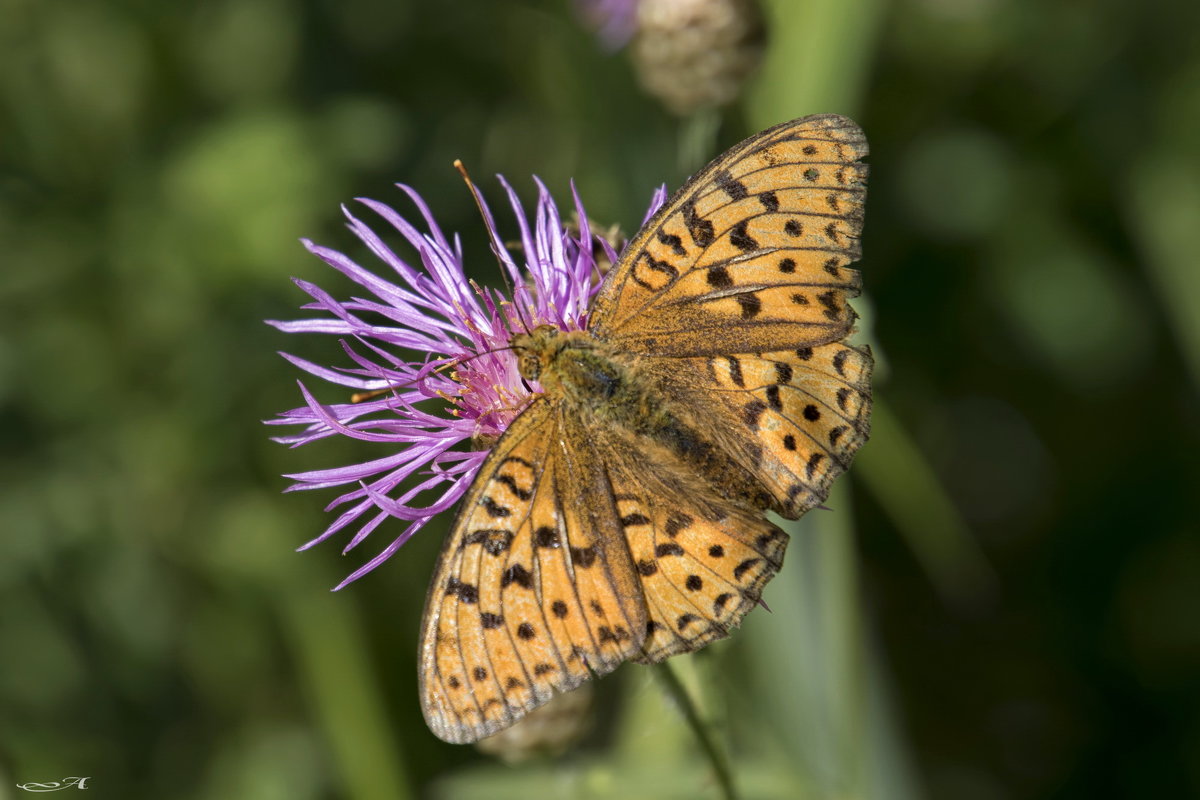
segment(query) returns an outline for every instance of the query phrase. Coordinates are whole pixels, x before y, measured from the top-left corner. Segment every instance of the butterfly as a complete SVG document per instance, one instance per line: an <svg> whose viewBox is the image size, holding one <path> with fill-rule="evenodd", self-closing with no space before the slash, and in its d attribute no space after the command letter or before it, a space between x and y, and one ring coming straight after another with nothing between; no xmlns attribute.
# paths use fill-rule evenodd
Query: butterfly
<svg viewBox="0 0 1200 800"><path fill-rule="evenodd" d="M847 301L860 293L860 274L848 266L859 257L867 170L865 137L854 121L824 114L786 122L752 136L717 158L680 188L632 239L601 285L583 332L544 326L511 337L522 378L542 389L500 437L474 479L445 543L427 596L418 656L422 708L430 729L445 742L471 743L507 727L534 708L627 661L654 663L726 636L759 601L763 587L780 568L788 536L765 517L768 511L792 520L819 504L869 434L871 354L868 348L845 343L857 317Z"/></svg>

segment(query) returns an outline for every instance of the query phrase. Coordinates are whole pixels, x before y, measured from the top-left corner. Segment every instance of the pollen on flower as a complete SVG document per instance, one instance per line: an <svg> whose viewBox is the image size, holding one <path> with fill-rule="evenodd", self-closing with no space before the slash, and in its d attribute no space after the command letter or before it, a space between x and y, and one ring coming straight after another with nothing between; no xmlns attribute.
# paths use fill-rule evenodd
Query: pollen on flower
<svg viewBox="0 0 1200 800"><path fill-rule="evenodd" d="M588 225L566 226L546 187L535 177L539 197L531 221L512 187L500 176L519 233L521 264L503 244L492 213L474 185L469 183L512 297L467 280L459 237L444 235L427 204L411 187L399 185L417 211L416 225L389 206L367 198L358 201L384 222L387 235L402 239L416 257L400 255L379 233L346 209L347 226L382 263L372 270L343 254L304 239L305 247L358 286L350 299L340 299L307 280L294 280L311 300L302 307L317 314L307 319L267 322L283 332L338 335L347 361L339 366L323 366L287 353L284 358L313 377L339 386L342 398L348 388L360 402L322 402L301 382L303 404L266 422L289 430L274 440L294 447L339 435L369 443L376 449L361 463L287 475L294 481L288 491L345 487L329 506L338 516L304 550L346 529L356 529L344 549L354 549L391 517L403 522L400 532L337 586L341 588L384 562L434 516L451 508L464 494L490 448L531 399L508 344L512 335L535 325L552 325L564 330L581 330L597 286L595 249ZM571 191L576 218L587 220L581 200ZM664 202L665 191L656 192L650 215ZM410 359L413 352L427 354L422 360Z"/></svg>

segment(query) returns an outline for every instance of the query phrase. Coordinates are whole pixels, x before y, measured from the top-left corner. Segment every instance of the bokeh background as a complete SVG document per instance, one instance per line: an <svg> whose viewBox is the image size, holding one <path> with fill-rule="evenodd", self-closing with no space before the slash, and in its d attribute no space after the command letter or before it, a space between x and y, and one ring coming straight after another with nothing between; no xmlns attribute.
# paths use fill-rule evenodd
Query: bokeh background
<svg viewBox="0 0 1200 800"><path fill-rule="evenodd" d="M450 163L462 157L496 208L503 201L491 173L506 173L531 201L534 172L562 199L573 177L593 218L635 229L656 185L677 186L692 168L752 131L802 114L840 111L860 121L871 140L872 180L864 245L864 332L881 357L875 435L823 511L796 528L785 568L737 636L677 665L747 797L1011 799L1194 796L1200 792L1200 547L1196 511L1200 352L1200 5L1158 0L1143 3L1013 0L780 0L765 1L766 61L728 108L679 118L642 90L627 50L607 51L567 0L188 0L172 3L3 0L0 24L0 797L26 796L15 784L90 775L89 796L132 798L719 797L711 766L653 672L631 665L599 683L593 732L565 755L516 765L432 738L416 704L415 650L420 609L445 522L430 526L380 570L337 594L328 590L389 538L381 533L343 558L337 543L293 553L327 524L324 494L281 495L284 474L378 456L366 445L332 441L292 451L270 442L261 421L300 403L296 373L275 351L337 362L337 342L281 334L261 321L301 317L297 275L346 296L351 289L296 241L306 235L369 263L369 254L343 229L338 204L365 195L410 210L394 181L420 189L447 230L461 231L475 276L498 283L475 208ZM344 401L341 389L314 385L325 402Z"/></svg>

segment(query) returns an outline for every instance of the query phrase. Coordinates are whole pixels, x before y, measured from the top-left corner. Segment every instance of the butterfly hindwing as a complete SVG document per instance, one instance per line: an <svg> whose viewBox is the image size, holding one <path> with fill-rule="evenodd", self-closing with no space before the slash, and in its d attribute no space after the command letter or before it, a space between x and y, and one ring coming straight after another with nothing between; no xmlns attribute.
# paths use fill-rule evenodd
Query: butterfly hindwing
<svg viewBox="0 0 1200 800"><path fill-rule="evenodd" d="M585 477L597 460L568 454L559 433L558 410L539 399L514 421L482 466L445 543L427 598L420 649L422 705L430 729L447 742L471 742L502 729L557 693L568 691L595 673L607 673L639 650L646 612L626 550L608 551L621 534L614 510L589 494L596 484ZM583 471L572 475L566 460L576 461Z"/></svg>
<svg viewBox="0 0 1200 800"><path fill-rule="evenodd" d="M776 350L818 345L843 338L856 318L846 301L860 292L860 275L846 266L859 257L867 166L858 160L867 154L866 141L857 125L842 116L824 115L797 119L756 134L717 159L683 186L632 240L596 300L591 329L598 336L625 350L675 356Z"/></svg>
<svg viewBox="0 0 1200 800"><path fill-rule="evenodd" d="M792 520L826 500L832 481L849 467L850 461L868 436L871 401L869 381L873 363L869 348L835 342L824 345L760 354L742 354L691 360L712 382L698 393L711 403L714 399L724 405L732 423L725 430L732 438L745 438L745 444L728 444L729 449L752 457L757 478L775 500L774 510Z"/></svg>
<svg viewBox="0 0 1200 800"><path fill-rule="evenodd" d="M647 610L645 642L635 661L651 664L676 654L693 651L729 634L758 602L763 587L776 573L781 565L788 537L772 523L710 494L698 493L679 463L653 448L638 450L624 446L617 439L600 448L625 532L625 540L638 575Z"/></svg>

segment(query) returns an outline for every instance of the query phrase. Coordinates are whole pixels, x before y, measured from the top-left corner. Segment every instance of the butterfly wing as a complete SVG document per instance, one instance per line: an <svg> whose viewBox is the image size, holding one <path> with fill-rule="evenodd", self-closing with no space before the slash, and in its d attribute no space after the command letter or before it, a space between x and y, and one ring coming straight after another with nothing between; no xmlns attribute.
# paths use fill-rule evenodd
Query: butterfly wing
<svg viewBox="0 0 1200 800"><path fill-rule="evenodd" d="M653 663L679 653L694 651L728 634L759 601L762 588L780 569L788 536L759 514L751 513L716 496L676 456L647 441L633 447L609 430L598 428L591 433L601 457L641 587L647 611L645 642L633 661Z"/></svg>
<svg viewBox="0 0 1200 800"><path fill-rule="evenodd" d="M769 508L792 520L826 500L832 481L848 468L854 454L869 437L871 401L870 380L873 363L869 348L838 341L819 346L755 354L735 354L698 358L662 358L642 355L643 368L654 377L660 393L677 398L677 406L689 414L689 424L705 431L712 442L752 475L773 500Z"/></svg>
<svg viewBox="0 0 1200 800"><path fill-rule="evenodd" d="M447 742L469 743L501 730L557 693L569 691L594 673L605 674L639 651L645 632L645 605L623 535L623 529L600 461L579 438L564 435L563 409L538 398L506 431L480 469L446 541L426 601L420 648L420 689L426 721L433 732Z"/></svg>
<svg viewBox="0 0 1200 800"><path fill-rule="evenodd" d="M859 257L867 166L858 161L868 153L864 135L855 123L837 115L805 117L767 129L727 151L683 186L629 244L598 295L589 330L623 350L673 356L691 356L772 351L819 345L843 339L856 319L846 300L860 293L859 273L846 267Z"/></svg>
<svg viewBox="0 0 1200 800"><path fill-rule="evenodd" d="M683 186L631 242L599 293L590 328L597 337L638 355L661 395L671 397L698 429L757 478L773 499L771 509L793 519L824 500L833 479L843 471L869 432L871 356L869 350L844 344L856 318L847 301L860 292L859 273L847 265L859 258L867 166L859 161L868 151L859 126L842 116L826 115L793 120L754 135L718 158Z"/></svg>

